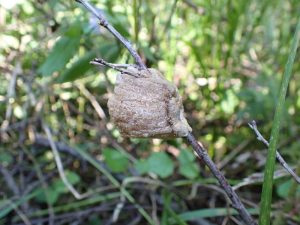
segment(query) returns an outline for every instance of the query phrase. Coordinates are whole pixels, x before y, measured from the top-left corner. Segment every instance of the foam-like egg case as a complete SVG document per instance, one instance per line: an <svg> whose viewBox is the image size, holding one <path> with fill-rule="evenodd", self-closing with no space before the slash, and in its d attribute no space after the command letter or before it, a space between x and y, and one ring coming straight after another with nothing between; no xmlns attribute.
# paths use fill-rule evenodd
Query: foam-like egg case
<svg viewBox="0 0 300 225"><path fill-rule="evenodd" d="M186 136L191 129L184 117L184 112L181 98L175 85L166 80L157 69L139 70L132 67L129 73L119 73L117 76L117 80L113 94L109 97L108 106L110 115L114 123L120 131L122 136L139 138L140 137L165 138L173 138Z"/></svg>

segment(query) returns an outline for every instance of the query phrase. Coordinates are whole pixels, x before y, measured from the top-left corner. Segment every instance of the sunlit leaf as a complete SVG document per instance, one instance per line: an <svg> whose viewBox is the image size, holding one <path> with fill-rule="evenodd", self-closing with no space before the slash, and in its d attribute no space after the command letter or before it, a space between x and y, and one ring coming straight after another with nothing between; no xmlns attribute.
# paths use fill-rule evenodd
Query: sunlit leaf
<svg viewBox="0 0 300 225"><path fill-rule="evenodd" d="M46 60L39 69L39 72L44 76L48 76L53 74L53 72L57 71L65 67L66 65L78 50L79 46L80 36L70 37L63 36L56 43Z"/></svg>

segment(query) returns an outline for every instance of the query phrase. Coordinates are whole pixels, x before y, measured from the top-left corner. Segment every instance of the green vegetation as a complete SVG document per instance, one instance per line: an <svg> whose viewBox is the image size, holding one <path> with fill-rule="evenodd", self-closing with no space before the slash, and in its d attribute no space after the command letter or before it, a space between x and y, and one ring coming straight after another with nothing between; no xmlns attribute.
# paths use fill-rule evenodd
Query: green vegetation
<svg viewBox="0 0 300 225"><path fill-rule="evenodd" d="M74 1L43 0L0 1L0 224L70 224L76 220L79 224L159 224L163 225L182 224L227 224L233 224L240 220L213 176L196 158L190 146L182 139L165 140L131 139L122 138L110 120L107 107L107 100L115 82L116 72L90 65L89 61L96 57L102 58L111 63L134 63L133 59L120 43L109 33L97 25L97 21L78 4ZM208 1L197 0L147 1L93 0L113 26L136 47L148 67L158 68L171 81L177 86L182 97L187 119L195 135L207 148L210 155L225 175L231 185L237 187L243 182L243 186L236 190L251 214L264 225L269 223L268 209L275 224L300 223L298 209L300 205L300 188L289 175L281 172L282 168L277 162L274 166L274 157L267 157L268 150L257 139L246 123L255 119L259 129L266 139L277 136L278 140L271 139L269 154L273 156L277 147L290 166L300 171L299 157L300 107L300 54L296 54L297 45L292 42L299 16L300 1L259 0L247 1L226 0ZM78 193L77 200L72 194L59 174L54 152L50 142L55 141L67 181ZM286 94L280 91L280 83L285 75L293 76L285 81ZM264 202L260 209L261 191L264 185L264 193L268 193ZM265 164L270 169L265 181L261 178L265 171ZM274 119L274 112L280 108L282 114ZM49 127L52 141L46 133L45 126ZM295 62L285 63L294 54ZM275 169L276 180L270 180Z"/></svg>

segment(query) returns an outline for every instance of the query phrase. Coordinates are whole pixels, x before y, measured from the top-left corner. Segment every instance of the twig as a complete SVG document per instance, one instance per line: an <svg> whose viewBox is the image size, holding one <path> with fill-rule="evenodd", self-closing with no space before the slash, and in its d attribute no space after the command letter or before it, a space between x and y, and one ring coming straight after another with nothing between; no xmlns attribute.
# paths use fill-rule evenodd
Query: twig
<svg viewBox="0 0 300 225"><path fill-rule="evenodd" d="M93 6L87 1L85 0L74 0L80 3L97 18L99 19L99 24L105 28L114 36L127 48L130 53L134 58L136 63L139 67L143 69L147 69L141 58L136 51L132 46L130 42L123 37L112 25L110 25L103 15Z"/></svg>
<svg viewBox="0 0 300 225"><path fill-rule="evenodd" d="M90 195L91 193L80 194L73 186L68 180L65 174L61 159L60 158L56 145L53 140L51 132L48 126L43 123L42 122L43 127L48 139L52 150L59 174L63 182L67 188L73 195L76 199L82 199Z"/></svg>
<svg viewBox="0 0 300 225"><path fill-rule="evenodd" d="M239 213L244 222L248 225L255 225L257 224L248 212L236 193L233 189L228 183L226 179L216 166L207 153L206 149L201 145L203 144L199 144L195 138L192 133L189 133L187 137L186 137L188 142L190 143L196 153L197 153L198 157L204 161L218 181L224 190L231 201L232 203L233 208L235 208Z"/></svg>
<svg viewBox="0 0 300 225"><path fill-rule="evenodd" d="M194 136L190 132L187 137L188 142L190 143L198 155L200 159L201 159L205 162L219 182L224 189L226 193L231 200L233 204L233 206L239 213L244 222L248 225L255 225L257 224L249 214L239 198L230 185L229 185L224 176L218 169L212 160L211 160L206 151L196 140ZM137 65L142 69L147 69L147 68L142 61L141 58L128 41L117 32L108 22L101 13L97 11L95 7L94 7L88 2L84 0L75 0L83 5L95 16L99 19L100 25L104 27L116 37L128 50L135 60ZM91 63L99 65L104 65L103 60L99 61L95 60Z"/></svg>
<svg viewBox="0 0 300 225"><path fill-rule="evenodd" d="M49 220L49 225L54 225L55 215L52 204L51 203L51 197L48 191L47 191L49 188L48 183L47 185L45 177L41 169L39 164L36 160L33 154L25 147L21 147L22 149L28 157L31 160L36 171L37 176L39 179L41 183L44 194L46 198L48 208Z"/></svg>
<svg viewBox="0 0 300 225"><path fill-rule="evenodd" d="M296 180L296 182L300 184L300 177L294 172L292 168L289 167L289 166L277 150L276 153L276 157L280 164L286 169L288 173L290 173L292 177ZM269 143L268 142L262 135L258 130L257 127L256 122L253 120L252 122L248 123L249 127L254 131L256 135L258 140L262 142L265 146L269 147Z"/></svg>
<svg viewBox="0 0 300 225"><path fill-rule="evenodd" d="M242 187L255 184L259 184L263 183L264 175L263 173L254 173L249 176L245 178L239 183L233 186L233 189L236 190ZM274 172L273 180L276 180L280 178L288 176L289 174L285 169L281 169Z"/></svg>
<svg viewBox="0 0 300 225"><path fill-rule="evenodd" d="M70 155L76 157L81 160L83 160L83 158L71 147L67 145L62 142L53 141L57 150L60 152L69 154ZM33 145L35 145L43 147L51 147L51 145L49 139L39 134L35 134L33 141Z"/></svg>
<svg viewBox="0 0 300 225"><path fill-rule="evenodd" d="M10 171L7 170L4 166L0 165L0 171L2 174L4 180L6 181L7 185L10 189L14 195L18 196L20 195L20 191L17 184L14 179Z"/></svg>
<svg viewBox="0 0 300 225"><path fill-rule="evenodd" d="M1 124L0 128L2 129L6 129L8 127L13 110L13 104L15 100L16 90L17 76L22 73L20 62L18 62L13 71L11 76L9 84L7 88L7 110L6 108L5 118Z"/></svg>
<svg viewBox="0 0 300 225"><path fill-rule="evenodd" d="M130 65L126 64L115 64L109 63L104 60L100 58L96 58L90 62L91 64L101 66L106 66L122 73L127 74L133 76L138 76L138 74L134 74L132 73L128 70L125 69Z"/></svg>
<svg viewBox="0 0 300 225"><path fill-rule="evenodd" d="M76 84L77 88L81 91L84 96L89 100L96 111L100 119L105 120L106 120L106 116L104 111L98 102L95 96L90 93L81 83L77 83L79 84Z"/></svg>
<svg viewBox="0 0 300 225"><path fill-rule="evenodd" d="M32 225L32 224L27 217L27 215L22 212L15 203L8 199L9 200L4 200L8 202L8 206L9 204L15 211L20 218L23 222L23 224L28 225Z"/></svg>

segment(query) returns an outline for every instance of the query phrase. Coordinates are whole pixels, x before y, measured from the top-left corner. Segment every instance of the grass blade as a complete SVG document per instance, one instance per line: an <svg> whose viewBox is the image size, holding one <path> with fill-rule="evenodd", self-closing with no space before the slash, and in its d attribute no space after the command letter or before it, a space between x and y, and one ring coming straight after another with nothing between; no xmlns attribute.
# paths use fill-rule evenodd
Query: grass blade
<svg viewBox="0 0 300 225"><path fill-rule="evenodd" d="M285 103L285 98L291 75L292 69L298 46L300 37L300 17L297 23L296 29L292 43L292 46L289 55L288 60L285 66L285 70L283 76L280 89L278 101L276 108L271 134L270 143L268 150L267 160L264 174L263 191L262 189L261 205L259 221L260 225L270 225L270 217L272 194L273 179L275 159L281 121Z"/></svg>

